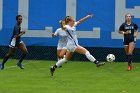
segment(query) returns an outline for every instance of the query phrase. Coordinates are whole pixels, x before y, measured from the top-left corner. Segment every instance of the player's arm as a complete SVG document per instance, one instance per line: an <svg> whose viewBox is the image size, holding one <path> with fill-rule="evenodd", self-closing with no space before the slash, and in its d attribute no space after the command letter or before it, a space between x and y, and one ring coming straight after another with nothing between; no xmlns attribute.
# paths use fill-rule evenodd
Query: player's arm
<svg viewBox="0 0 140 93"><path fill-rule="evenodd" d="M21 33L16 35L15 34L15 38L22 36L24 33L25 35L25 31L21 31Z"/></svg>
<svg viewBox="0 0 140 93"><path fill-rule="evenodd" d="M83 18L77 21L77 25L81 23L87 19L90 18L92 18L93 15L88 15Z"/></svg>
<svg viewBox="0 0 140 93"><path fill-rule="evenodd" d="M52 33L52 37L54 38L54 37L58 36L58 32L59 34L58 29L54 32L56 33Z"/></svg>
<svg viewBox="0 0 140 93"><path fill-rule="evenodd" d="M26 31L21 31L19 35L18 32L19 28L17 27L16 26L14 32L15 30L15 36L14 37L16 38L21 36L26 33L24 32Z"/></svg>
<svg viewBox="0 0 140 93"><path fill-rule="evenodd" d="M134 27L136 31L134 34L135 39L138 35L139 30L137 25L135 23Z"/></svg>
<svg viewBox="0 0 140 93"><path fill-rule="evenodd" d="M128 31L124 32L123 30L119 30L119 33L122 34L129 34L131 32Z"/></svg>
<svg viewBox="0 0 140 93"><path fill-rule="evenodd" d="M129 34L129 31L126 31L125 33L124 29L124 25L122 24L119 29L119 34Z"/></svg>
<svg viewBox="0 0 140 93"><path fill-rule="evenodd" d="M137 29L134 35L135 39L138 35L139 30Z"/></svg>

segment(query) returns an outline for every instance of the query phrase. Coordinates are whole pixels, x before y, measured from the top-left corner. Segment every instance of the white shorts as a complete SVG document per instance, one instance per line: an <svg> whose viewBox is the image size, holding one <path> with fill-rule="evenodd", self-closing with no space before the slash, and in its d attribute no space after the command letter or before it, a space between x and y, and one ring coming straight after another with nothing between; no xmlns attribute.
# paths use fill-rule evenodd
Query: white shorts
<svg viewBox="0 0 140 93"><path fill-rule="evenodd" d="M65 44L58 44L57 46L57 50L66 49L67 49Z"/></svg>
<svg viewBox="0 0 140 93"><path fill-rule="evenodd" d="M67 46L66 47L68 51L73 52L75 51L78 46L78 45L73 44L75 43L67 43Z"/></svg>

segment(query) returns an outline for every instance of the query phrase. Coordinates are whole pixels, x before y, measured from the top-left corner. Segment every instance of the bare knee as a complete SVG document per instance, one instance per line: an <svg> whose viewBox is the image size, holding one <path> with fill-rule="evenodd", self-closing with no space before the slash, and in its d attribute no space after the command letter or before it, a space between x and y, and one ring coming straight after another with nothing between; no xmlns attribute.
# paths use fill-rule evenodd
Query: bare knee
<svg viewBox="0 0 140 93"><path fill-rule="evenodd" d="M59 56L59 58L63 58L64 56L64 54L60 53Z"/></svg>

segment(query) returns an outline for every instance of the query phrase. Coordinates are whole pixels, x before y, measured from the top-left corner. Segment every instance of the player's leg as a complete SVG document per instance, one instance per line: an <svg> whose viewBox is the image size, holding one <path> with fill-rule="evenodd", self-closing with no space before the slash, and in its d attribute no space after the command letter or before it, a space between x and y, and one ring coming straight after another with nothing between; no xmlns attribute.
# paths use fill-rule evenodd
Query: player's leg
<svg viewBox="0 0 140 93"><path fill-rule="evenodd" d="M21 63L22 63L23 60L26 56L28 52L26 47L24 43L25 42L21 42L18 47L18 50L19 48L22 52L22 54L20 58L18 63L17 64L21 69L25 69L24 68Z"/></svg>
<svg viewBox="0 0 140 93"><path fill-rule="evenodd" d="M133 51L135 46L134 42L130 42L132 43L129 43L128 56L128 66L130 66L132 70L132 66L133 55Z"/></svg>
<svg viewBox="0 0 140 93"><path fill-rule="evenodd" d="M78 45L78 46L75 50L75 52L77 52L81 54L84 54L87 58L89 60L97 65L97 67L98 67L105 64L105 62L100 62L95 59L90 53L88 50L83 47Z"/></svg>
<svg viewBox="0 0 140 93"><path fill-rule="evenodd" d="M57 62L54 66L51 66L50 70L52 77L53 75L53 74L56 68L62 65L62 64L66 62L72 57L73 53L74 52L67 51L66 54L66 56L62 59Z"/></svg>
<svg viewBox="0 0 140 93"><path fill-rule="evenodd" d="M58 50L57 51L57 56L59 60L63 58L64 58L65 54L66 56L67 49L60 49Z"/></svg>
<svg viewBox="0 0 140 93"><path fill-rule="evenodd" d="M124 43L124 48L126 55L126 57L128 64L127 70L130 71L131 69L131 62L129 62L129 53L128 55L129 49L129 42L130 44L129 40L125 39L124 40L123 45Z"/></svg>
<svg viewBox="0 0 140 93"><path fill-rule="evenodd" d="M61 59L59 55L60 55L61 49L57 49L57 59L60 60Z"/></svg>
<svg viewBox="0 0 140 93"><path fill-rule="evenodd" d="M66 54L67 50L65 47L64 49L62 49L59 55L60 58L64 58Z"/></svg>
<svg viewBox="0 0 140 93"><path fill-rule="evenodd" d="M15 50L15 48L9 47L9 51L8 52L3 59L2 64L1 62L0 68L1 70L4 69L4 66L7 61L13 54Z"/></svg>

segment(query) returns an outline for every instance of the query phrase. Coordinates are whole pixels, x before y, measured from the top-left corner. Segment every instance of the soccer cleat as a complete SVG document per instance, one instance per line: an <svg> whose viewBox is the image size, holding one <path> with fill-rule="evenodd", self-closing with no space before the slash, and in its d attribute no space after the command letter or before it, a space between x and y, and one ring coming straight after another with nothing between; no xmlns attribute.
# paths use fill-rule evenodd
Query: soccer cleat
<svg viewBox="0 0 140 93"><path fill-rule="evenodd" d="M105 62L99 62L99 60L96 64L97 68L98 67L105 65Z"/></svg>
<svg viewBox="0 0 140 93"><path fill-rule="evenodd" d="M51 76L53 76L55 69L52 65L50 69Z"/></svg>
<svg viewBox="0 0 140 93"><path fill-rule="evenodd" d="M21 63L17 63L17 66L22 69L24 69L24 68Z"/></svg>
<svg viewBox="0 0 140 93"><path fill-rule="evenodd" d="M133 68L131 66L128 66L127 70L129 71Z"/></svg>
<svg viewBox="0 0 140 93"><path fill-rule="evenodd" d="M0 69L3 70L4 69L4 65L2 64L0 64Z"/></svg>

